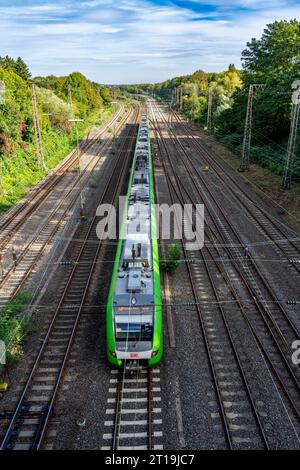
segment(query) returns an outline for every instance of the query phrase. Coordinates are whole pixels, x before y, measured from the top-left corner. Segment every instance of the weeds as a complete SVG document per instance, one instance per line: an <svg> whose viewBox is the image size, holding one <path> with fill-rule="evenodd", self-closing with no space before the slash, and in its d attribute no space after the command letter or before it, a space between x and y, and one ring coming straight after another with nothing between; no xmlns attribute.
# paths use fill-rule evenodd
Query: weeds
<svg viewBox="0 0 300 470"><path fill-rule="evenodd" d="M167 250L166 259L161 261L161 266L162 270L168 273L172 274L177 268L179 264L179 261L181 257L181 249L178 243L174 243L169 245Z"/></svg>
<svg viewBox="0 0 300 470"><path fill-rule="evenodd" d="M0 314L0 339L5 343L6 349L6 360L7 364L13 364L22 356L24 340L35 331L29 319L25 317L24 310L33 296L31 292L23 290L14 299L7 303Z"/></svg>

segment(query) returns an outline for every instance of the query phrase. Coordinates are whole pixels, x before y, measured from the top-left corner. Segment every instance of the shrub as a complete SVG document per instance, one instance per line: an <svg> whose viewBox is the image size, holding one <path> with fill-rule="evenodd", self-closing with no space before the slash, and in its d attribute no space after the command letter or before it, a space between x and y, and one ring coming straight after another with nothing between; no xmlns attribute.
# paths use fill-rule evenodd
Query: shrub
<svg viewBox="0 0 300 470"><path fill-rule="evenodd" d="M4 341L6 346L7 362L9 364L16 362L21 356L23 351L22 347L27 336L34 331L28 318L24 314L24 309L33 296L29 291L23 291L6 305L0 314L0 340Z"/></svg>
<svg viewBox="0 0 300 470"><path fill-rule="evenodd" d="M169 245L167 250L166 259L161 261L161 268L166 272L171 274L175 271L179 264L179 261L181 257L181 249L178 243L174 243Z"/></svg>
<svg viewBox="0 0 300 470"><path fill-rule="evenodd" d="M6 85L5 101L0 103L0 213L4 212L26 194L29 188L33 186L46 175L47 171L39 167L37 163L31 95L26 73L26 68L21 59L16 61L6 57L0 63L0 81ZM97 119L100 124L108 119L114 111L110 103L109 90L89 81L82 74L74 73L67 77L39 77L35 78L37 100L46 165L49 170L53 169L77 144L77 130L79 139L83 137L87 129L94 125ZM72 109L74 116L83 118L85 122L73 124L68 121L70 110L68 105L69 91L68 85L72 85ZM99 114L99 105L102 105L101 118Z"/></svg>
<svg viewBox="0 0 300 470"><path fill-rule="evenodd" d="M91 177L89 182L89 186L94 189L96 189L97 188L99 183L98 179L99 178L95 175Z"/></svg>

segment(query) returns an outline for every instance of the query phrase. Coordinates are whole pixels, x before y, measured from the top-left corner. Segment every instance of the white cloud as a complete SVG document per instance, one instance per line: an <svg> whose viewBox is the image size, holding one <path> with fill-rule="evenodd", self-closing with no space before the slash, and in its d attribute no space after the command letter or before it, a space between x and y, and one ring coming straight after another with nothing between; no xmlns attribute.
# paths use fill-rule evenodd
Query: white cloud
<svg viewBox="0 0 300 470"><path fill-rule="evenodd" d="M292 7L287 3L274 0L267 0L264 4L255 0L228 1L216 0L205 0L205 4L210 3L216 5L216 10L196 12L186 8L178 8L174 1L167 5L158 5L146 0L122 0L118 1L106 0L84 0L80 1L68 1L19 7L13 6L0 8L0 37L2 53L14 56L22 55L32 69L34 74L50 73L63 74L76 70L80 70L94 80L112 83L125 82L156 81L191 72L200 68L212 71L222 71L232 62L240 67L240 55L248 40L261 35L266 24L277 19L289 19L300 16L300 5ZM248 12L238 9L234 12L233 5L251 8Z"/></svg>

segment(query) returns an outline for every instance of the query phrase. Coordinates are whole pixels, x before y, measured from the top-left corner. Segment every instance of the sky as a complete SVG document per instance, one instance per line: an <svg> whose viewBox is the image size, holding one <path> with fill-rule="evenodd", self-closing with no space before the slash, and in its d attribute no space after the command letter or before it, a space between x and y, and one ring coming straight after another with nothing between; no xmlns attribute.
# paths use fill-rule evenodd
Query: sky
<svg viewBox="0 0 300 470"><path fill-rule="evenodd" d="M252 37L260 38L266 24L276 20L300 18L300 0L172 0L0 0L0 56L22 57L28 65L33 75L65 75L78 70L92 80L105 84L159 82L176 76L188 74L200 69L212 72L219 72L227 69L230 62L240 67L241 52Z"/></svg>

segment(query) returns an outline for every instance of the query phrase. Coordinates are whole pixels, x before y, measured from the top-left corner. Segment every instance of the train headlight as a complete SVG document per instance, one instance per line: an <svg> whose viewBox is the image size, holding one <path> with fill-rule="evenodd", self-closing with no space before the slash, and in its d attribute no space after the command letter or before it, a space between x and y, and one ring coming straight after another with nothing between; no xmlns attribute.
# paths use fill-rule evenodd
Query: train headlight
<svg viewBox="0 0 300 470"><path fill-rule="evenodd" d="M159 350L154 350L153 352L152 350L151 357L154 357L158 354Z"/></svg>
<svg viewBox="0 0 300 470"><path fill-rule="evenodd" d="M116 352L114 351L109 351L110 354L114 357L116 357Z"/></svg>
<svg viewBox="0 0 300 470"><path fill-rule="evenodd" d="M134 297L133 296L131 301L132 305L135 305L136 303L136 298Z"/></svg>

